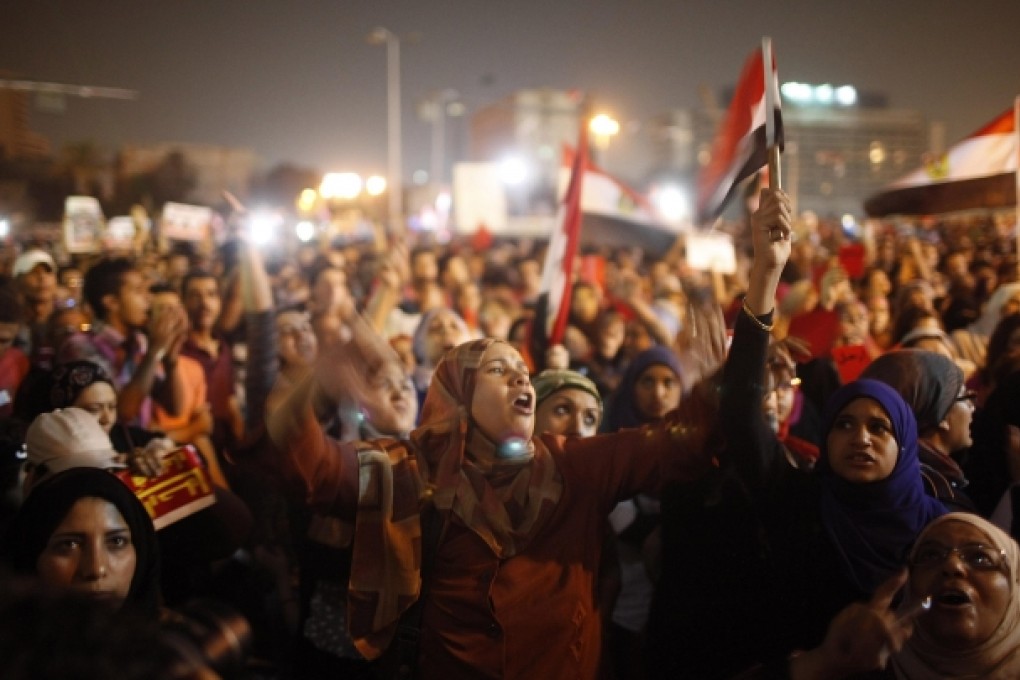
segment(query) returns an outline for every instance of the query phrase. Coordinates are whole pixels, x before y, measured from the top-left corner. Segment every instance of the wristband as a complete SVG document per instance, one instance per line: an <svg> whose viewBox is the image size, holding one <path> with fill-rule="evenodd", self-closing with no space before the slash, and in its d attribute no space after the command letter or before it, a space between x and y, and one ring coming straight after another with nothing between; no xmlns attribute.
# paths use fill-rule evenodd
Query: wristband
<svg viewBox="0 0 1020 680"><path fill-rule="evenodd" d="M746 295L742 301L742 311L763 331L769 333L774 329L774 324L767 324L760 320L749 307L746 300ZM770 312L765 315L771 314L773 312Z"/></svg>

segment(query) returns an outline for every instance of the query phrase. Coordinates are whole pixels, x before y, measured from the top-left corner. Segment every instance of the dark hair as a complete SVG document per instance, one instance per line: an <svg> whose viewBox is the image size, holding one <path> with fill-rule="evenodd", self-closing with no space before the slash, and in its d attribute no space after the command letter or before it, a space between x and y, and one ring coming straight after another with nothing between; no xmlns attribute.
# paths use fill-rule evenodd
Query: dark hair
<svg viewBox="0 0 1020 680"><path fill-rule="evenodd" d="M0 323L14 323L21 324L24 320L24 310L15 292L10 285L0 285Z"/></svg>
<svg viewBox="0 0 1020 680"><path fill-rule="evenodd" d="M108 295L117 295L123 285L124 276L131 272L138 271L137 267L131 259L124 257L102 259L89 268L84 277L83 290L83 297L92 310L94 315L101 320L107 320L107 311L103 303L103 298Z"/></svg>
<svg viewBox="0 0 1020 680"><path fill-rule="evenodd" d="M78 500L88 497L100 498L114 505L129 528L136 555L136 565L125 607L151 614L158 612L159 582L159 552L155 528L145 508L137 497L119 478L104 470L88 467L77 467L57 474L37 484L28 495L8 529L3 545L4 556L15 571L28 574L36 573L36 563L52 534Z"/></svg>
<svg viewBox="0 0 1020 680"><path fill-rule="evenodd" d="M892 335L892 340L894 344L899 343L905 335L915 328L916 328L919 322L925 319L932 318L936 319L939 323L940 329L942 326L941 320L935 312L929 308L913 306L907 306L901 310L893 322Z"/></svg>
<svg viewBox="0 0 1020 680"><path fill-rule="evenodd" d="M189 286L192 281L198 280L211 279L216 282L218 292L219 290L219 282L215 275L210 271L203 269L194 268L189 270L183 278L181 282L180 295L185 296Z"/></svg>
<svg viewBox="0 0 1020 680"><path fill-rule="evenodd" d="M319 255L315 259L307 271L307 279L310 286L314 287L322 274L327 271L336 270L346 274L346 270L342 267L337 266L328 258L323 255Z"/></svg>
<svg viewBox="0 0 1020 680"><path fill-rule="evenodd" d="M179 292L172 284L164 282L158 282L151 285L149 289L150 294L155 295L165 293L170 293L179 294Z"/></svg>
<svg viewBox="0 0 1020 680"><path fill-rule="evenodd" d="M1009 353L1009 346L1010 338L1015 331L1020 328L1020 314L1014 313L1001 318L990 337L987 348L986 361L983 371L984 377L990 380L998 368L998 364L1002 363Z"/></svg>
<svg viewBox="0 0 1020 680"><path fill-rule="evenodd" d="M429 254L437 260L437 266L438 264L438 259L436 251L432 246L421 245L413 248L409 255L409 262L413 262L418 257L423 254Z"/></svg>

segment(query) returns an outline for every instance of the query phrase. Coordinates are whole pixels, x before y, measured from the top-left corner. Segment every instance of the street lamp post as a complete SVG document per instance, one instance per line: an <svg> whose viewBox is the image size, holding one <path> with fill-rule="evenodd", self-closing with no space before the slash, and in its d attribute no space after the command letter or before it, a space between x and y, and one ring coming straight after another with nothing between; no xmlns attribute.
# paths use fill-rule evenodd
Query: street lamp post
<svg viewBox="0 0 1020 680"><path fill-rule="evenodd" d="M386 28L378 27L367 36L368 43L375 45L385 44L387 49L387 83L388 157L389 217L392 228L402 224L402 179L400 77L400 38Z"/></svg>

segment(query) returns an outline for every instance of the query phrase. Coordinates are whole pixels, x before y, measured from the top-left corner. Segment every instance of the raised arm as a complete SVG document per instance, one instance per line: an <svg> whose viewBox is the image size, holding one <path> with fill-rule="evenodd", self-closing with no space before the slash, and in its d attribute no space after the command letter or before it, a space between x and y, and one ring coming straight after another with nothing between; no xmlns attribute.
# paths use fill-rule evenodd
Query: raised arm
<svg viewBox="0 0 1020 680"><path fill-rule="evenodd" d="M243 243L240 265L240 289L245 315L247 351L247 369L245 377L246 409L245 426L247 431L251 432L258 428L265 415L265 404L277 378L279 367L272 289L259 250L248 243Z"/></svg>
<svg viewBox="0 0 1020 680"><path fill-rule="evenodd" d="M724 465L732 465L737 474L747 481L759 481L775 463L776 439L763 420L762 403L765 393L765 363L775 303L775 294L783 268L790 255L792 220L789 199L781 190L763 189L759 208L751 217L752 241L754 249L754 258L749 275L748 289L735 325L732 345L724 368L720 410L726 425L723 430L725 443L718 456Z"/></svg>

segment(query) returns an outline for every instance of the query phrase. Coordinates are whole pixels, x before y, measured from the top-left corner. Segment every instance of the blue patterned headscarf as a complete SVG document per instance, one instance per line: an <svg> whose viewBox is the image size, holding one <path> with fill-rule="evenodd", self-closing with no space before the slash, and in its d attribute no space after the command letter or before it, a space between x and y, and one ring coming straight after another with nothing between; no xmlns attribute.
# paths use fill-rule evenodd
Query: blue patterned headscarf
<svg viewBox="0 0 1020 680"><path fill-rule="evenodd" d="M824 436L820 448L820 458L816 468L821 484L821 517L825 528L841 560L844 572L862 593L871 594L879 584L904 565L909 550L918 535L930 521L947 512L942 504L925 493L918 459L917 426L912 412L897 392L885 383L869 379L860 379L838 389L828 400L823 418ZM856 483L845 480L833 471L828 458L827 439L836 418L846 405L859 398L869 398L879 403L890 418L899 452L894 468L886 479L868 483Z"/></svg>
<svg viewBox="0 0 1020 680"><path fill-rule="evenodd" d="M628 365L625 372L608 405L606 418L600 431L612 433L621 429L639 427L650 420L638 411L634 395L637 381L648 368L655 365L664 365L671 369L681 382L683 374L680 362L676 354L666 346L656 345L637 354Z"/></svg>

